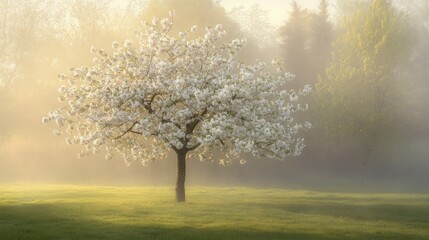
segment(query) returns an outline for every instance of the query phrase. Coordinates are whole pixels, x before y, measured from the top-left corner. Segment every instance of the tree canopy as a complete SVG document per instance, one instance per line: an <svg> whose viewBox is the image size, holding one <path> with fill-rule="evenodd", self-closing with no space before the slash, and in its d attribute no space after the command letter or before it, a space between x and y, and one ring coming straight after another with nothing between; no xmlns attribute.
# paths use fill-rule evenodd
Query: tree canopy
<svg viewBox="0 0 429 240"><path fill-rule="evenodd" d="M321 124L330 135L341 136L354 136L362 142L368 153L372 150L378 139L386 136L391 132L392 122L397 95L402 93L396 73L400 65L408 56L410 39L405 18L393 8L389 1L383 0L375 0L370 3L362 3L356 13L344 19L344 31L334 44L333 60L327 68L326 77L322 77L318 83L317 90L318 107L321 118Z"/></svg>

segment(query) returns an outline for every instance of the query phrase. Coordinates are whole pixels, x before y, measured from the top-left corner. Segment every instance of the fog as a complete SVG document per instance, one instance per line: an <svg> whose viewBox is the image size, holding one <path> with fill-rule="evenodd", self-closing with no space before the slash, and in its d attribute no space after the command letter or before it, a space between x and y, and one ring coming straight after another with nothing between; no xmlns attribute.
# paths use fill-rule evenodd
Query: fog
<svg viewBox="0 0 429 240"><path fill-rule="evenodd" d="M242 165L237 162L229 166L220 165L218 161L201 162L197 159L188 159L187 185L202 185L298 188L335 191L406 192L429 192L429 0L383 2L382 8L388 8L398 33L385 38L394 40L383 48L382 60L377 56L373 57L369 47L379 33L378 29L354 43L352 27L361 21L372 21L365 18L372 1L347 0L327 0L327 16L320 13L320 0L292 1L279 1L141 0L107 1L101 0L0 0L0 183L38 183L167 186L174 184L176 176L176 159L172 151L166 160L160 160L147 167L136 161L128 167L120 157L105 161L102 153L79 159L80 146L68 146L62 137L56 137L52 133L56 126L43 124L41 119L51 110L62 106L57 102L59 82L56 75L68 72L69 67L90 65L93 57L89 50L93 46L110 51L112 42L116 40L122 41L133 36L133 32L139 29L142 21L151 20L153 16L165 17L170 9L176 10L176 20L172 35L196 25L203 27L222 23L227 32L226 40L246 37L247 43L239 57L242 61L250 64L260 61L282 60L289 71L296 75L296 79L284 88L300 88L306 84L312 85L314 92L304 99L311 109L300 117L311 122L315 126L304 134L306 147L301 156L280 160L260 159L245 155L247 163ZM364 73L351 76L349 63L359 65L364 59L374 62L365 62ZM344 106L344 111L333 108L331 103L340 99ZM355 46L352 60L344 49ZM376 84L374 108L365 108L373 103L371 95ZM356 17L360 8L361 18Z"/></svg>

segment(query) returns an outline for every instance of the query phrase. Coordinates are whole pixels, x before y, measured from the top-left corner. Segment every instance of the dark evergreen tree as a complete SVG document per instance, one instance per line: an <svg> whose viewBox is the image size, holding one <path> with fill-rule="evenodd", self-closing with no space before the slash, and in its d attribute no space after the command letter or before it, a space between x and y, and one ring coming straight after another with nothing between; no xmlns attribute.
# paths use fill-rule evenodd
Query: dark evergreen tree
<svg viewBox="0 0 429 240"><path fill-rule="evenodd" d="M292 85L298 86L302 86L308 83L307 78L309 77L308 72L308 53L309 15L307 11L299 6L296 1L292 1L292 10L287 20L279 30L281 43L280 44L281 51L283 61L287 70L296 75L295 83Z"/></svg>
<svg viewBox="0 0 429 240"><path fill-rule="evenodd" d="M321 0L318 12L312 15L310 28L309 43L309 55L311 56L312 74L311 79L309 79L310 83L312 84L316 83L318 75L323 74L325 70L331 59L332 43L334 37L333 28L333 24L329 20L329 13L328 9L329 5L326 0Z"/></svg>

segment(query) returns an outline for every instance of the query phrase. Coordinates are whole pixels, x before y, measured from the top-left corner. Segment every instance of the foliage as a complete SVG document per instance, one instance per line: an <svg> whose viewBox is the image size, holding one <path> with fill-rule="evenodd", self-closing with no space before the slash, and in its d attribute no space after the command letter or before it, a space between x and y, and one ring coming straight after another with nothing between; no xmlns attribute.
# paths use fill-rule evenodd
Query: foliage
<svg viewBox="0 0 429 240"><path fill-rule="evenodd" d="M345 18L343 17L349 17L353 15L361 5L370 2L369 0L336 0L334 5L336 14L336 17L339 23L340 22Z"/></svg>
<svg viewBox="0 0 429 240"><path fill-rule="evenodd" d="M326 71L326 77L321 78L317 87L317 99L319 104L318 108L321 119L319 123L330 136L352 136L360 140L369 154L372 150L378 139L386 136L392 131L394 110L398 95L402 94L397 75L401 65L408 57L410 40L406 19L395 10L389 2L384 0L376 0L369 4L361 4L355 14L344 19L344 31L334 44L333 60Z"/></svg>
<svg viewBox="0 0 429 240"><path fill-rule="evenodd" d="M42 122L56 121L60 128L66 127L65 131L71 135L66 141L71 144L80 144L85 146L84 155L106 149L108 159L117 150L128 163L133 160L140 160L144 165L163 157L170 148L178 153L196 150L202 158L207 159L210 155L210 149L215 147L225 151L228 160L242 153L251 153L256 156L263 156L282 159L290 155L299 155L303 147L303 139L295 137L299 130L310 127L308 123L302 125L294 122L293 115L295 111L305 110L305 107L297 103L298 96L307 94L310 90L308 86L301 91L277 91L278 87L291 79L291 75L279 68L276 74L270 74L264 70L264 64L249 66L236 62L235 57L244 42L239 40L234 40L226 45L218 42L225 33L221 25L207 29L205 36L191 39L187 38L198 28L193 26L190 32L181 32L178 39L169 35L173 22L172 17L159 21L155 18L143 31L137 33L136 48L128 39L123 44L113 43L114 53L110 54L102 50L92 50L96 55L93 66L73 68L71 76L60 75L60 80L65 80L69 83L60 87L60 101L65 101L67 105L50 113ZM54 134L59 135L65 130L56 130Z"/></svg>

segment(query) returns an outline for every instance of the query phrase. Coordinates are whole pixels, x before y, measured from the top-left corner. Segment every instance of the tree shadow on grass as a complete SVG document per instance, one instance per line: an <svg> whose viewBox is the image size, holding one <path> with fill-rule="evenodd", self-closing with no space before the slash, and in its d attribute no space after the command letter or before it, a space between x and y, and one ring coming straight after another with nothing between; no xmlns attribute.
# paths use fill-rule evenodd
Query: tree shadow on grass
<svg viewBox="0 0 429 240"><path fill-rule="evenodd" d="M50 239L128 239L162 240L165 239L183 240L193 239L198 240L203 239L210 240L215 239L230 240L250 239L254 240L263 239L277 239L281 240L290 239L319 239L323 240L344 239L424 239L421 237L408 234L388 234L390 233L359 234L355 236L350 234L346 237L340 232L330 231L326 231L322 233L315 233L297 229L292 231L288 230L266 231L260 231L244 227L231 221L231 227L226 229L218 227L205 228L193 226L179 227L170 226L162 223L156 224L145 224L141 221L137 222L129 221L121 221L120 223L96 220L90 211L79 211L80 206L72 203L50 204L34 204L25 204L0 206L0 239L4 240L21 239L43 240ZM141 210L133 217L144 218L157 213ZM92 206L81 206L87 210ZM113 214L121 214L119 211ZM96 215L100 216L99 211Z"/></svg>
<svg viewBox="0 0 429 240"><path fill-rule="evenodd" d="M326 216L347 218L355 220L366 221L383 221L405 225L420 226L429 226L429 204L413 205L386 203L361 204L329 203L287 203L281 204L275 203L257 204L257 207L266 208L273 208L287 212L307 214L323 215Z"/></svg>

